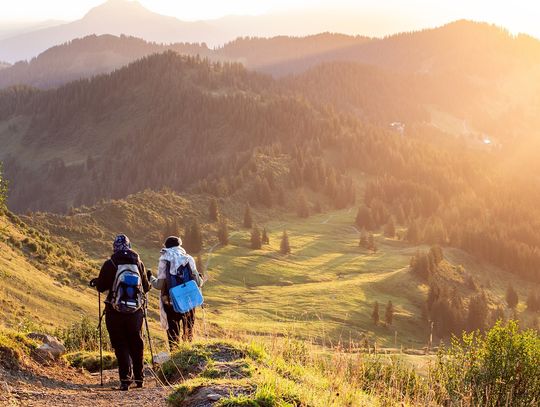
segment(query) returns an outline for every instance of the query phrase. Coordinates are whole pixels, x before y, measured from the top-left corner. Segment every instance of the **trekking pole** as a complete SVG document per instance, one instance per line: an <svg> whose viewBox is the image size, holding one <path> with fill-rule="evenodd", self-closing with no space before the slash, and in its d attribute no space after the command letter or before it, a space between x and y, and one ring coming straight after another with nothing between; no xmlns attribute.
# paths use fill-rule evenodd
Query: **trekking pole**
<svg viewBox="0 0 540 407"><path fill-rule="evenodd" d="M148 303L148 296L146 293L145 299L146 297L145 305L143 308L145 324L146 328L148 341L149 343L149 347L151 355L152 366L153 368L155 367L154 356L151 338L149 328L147 313Z"/></svg>
<svg viewBox="0 0 540 407"><path fill-rule="evenodd" d="M99 320L98 326L99 330L99 343L100 363L100 386L103 387L103 359L102 332L102 318L103 316L101 312L101 294L98 290L98 308L99 316L98 314Z"/></svg>

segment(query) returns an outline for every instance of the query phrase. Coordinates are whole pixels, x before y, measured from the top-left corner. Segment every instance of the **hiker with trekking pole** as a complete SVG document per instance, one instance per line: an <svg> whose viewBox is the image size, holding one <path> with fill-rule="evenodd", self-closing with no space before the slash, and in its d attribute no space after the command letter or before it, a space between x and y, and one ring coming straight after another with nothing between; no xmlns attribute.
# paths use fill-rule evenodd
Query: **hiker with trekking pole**
<svg viewBox="0 0 540 407"><path fill-rule="evenodd" d="M103 314L112 345L117 359L120 382L120 390L127 391L134 380L137 388L142 388L144 380L143 371L143 362L144 344L142 332L143 324L143 319L146 319L146 294L150 288L148 277L152 273L146 272L144 266L137 253L132 250L128 237L124 235L117 235L113 243L113 255L103 264L98 277L91 280L90 285L98 290L98 297L100 314L99 327L100 331L101 385L103 385L102 372L101 325ZM101 315L101 293L108 291L105 301L105 312Z"/></svg>
<svg viewBox="0 0 540 407"><path fill-rule="evenodd" d="M164 243L164 247L161 251L158 266L158 274L157 278L149 274L149 281L154 288L161 290L160 303L160 320L162 328L167 331L169 346L171 351L178 346L180 340L191 342L193 338L193 332L195 321L195 307L203 305L203 297L200 289L204 282L196 267L193 257L188 254L182 246L182 240L175 236L169 236ZM180 328L183 333L180 335Z"/></svg>

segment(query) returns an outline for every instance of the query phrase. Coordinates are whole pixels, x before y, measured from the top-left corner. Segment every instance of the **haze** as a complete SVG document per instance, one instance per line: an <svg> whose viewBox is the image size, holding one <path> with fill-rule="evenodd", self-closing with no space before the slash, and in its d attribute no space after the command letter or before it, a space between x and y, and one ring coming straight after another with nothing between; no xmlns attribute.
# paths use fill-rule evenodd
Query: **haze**
<svg viewBox="0 0 540 407"><path fill-rule="evenodd" d="M203 0L195 2L181 2L173 0L141 0L140 3L150 10L166 15L174 16L182 20L207 20L233 15L253 15L291 13L299 17L293 22L296 27L292 28L292 22L287 20L285 30L293 34L308 34L327 30L346 33L379 36L406 30L413 30L440 25L456 19L468 19L493 23L504 27L515 33L521 32L540 38L540 27L537 23L540 7L539 3L532 1L491 1L483 0L472 2L464 0L437 2L422 0L407 1L387 0L382 1L368 0L359 1L345 0L332 1L328 0L311 1L305 0L260 0L256 1L238 0L224 2L217 0ZM79 1L51 0L46 2L39 0L22 0L15 2L4 2L0 19L0 27L17 22L42 21L51 19L69 21L80 18L91 8L101 4L103 0L83 0Z"/></svg>

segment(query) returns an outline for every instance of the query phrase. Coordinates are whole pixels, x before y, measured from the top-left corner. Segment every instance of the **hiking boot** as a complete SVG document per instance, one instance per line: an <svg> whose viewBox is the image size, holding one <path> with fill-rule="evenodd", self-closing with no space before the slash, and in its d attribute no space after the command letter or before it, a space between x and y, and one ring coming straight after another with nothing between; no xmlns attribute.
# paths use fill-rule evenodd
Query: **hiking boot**
<svg viewBox="0 0 540 407"><path fill-rule="evenodd" d="M135 383L135 387L138 388L143 388L144 386L143 382L141 381L136 381Z"/></svg>
<svg viewBox="0 0 540 407"><path fill-rule="evenodd" d="M129 389L129 383L121 383L121 384L119 388L120 391L128 391Z"/></svg>

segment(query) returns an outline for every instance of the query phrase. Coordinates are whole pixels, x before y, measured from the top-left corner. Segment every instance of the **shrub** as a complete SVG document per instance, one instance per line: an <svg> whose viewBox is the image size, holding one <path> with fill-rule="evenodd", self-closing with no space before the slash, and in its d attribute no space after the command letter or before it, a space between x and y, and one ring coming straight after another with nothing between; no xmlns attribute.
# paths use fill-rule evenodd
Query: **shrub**
<svg viewBox="0 0 540 407"><path fill-rule="evenodd" d="M69 365L76 368L83 368L91 373L99 371L100 367L100 358L98 352L74 352L76 353L71 353L64 356ZM103 370L113 369L118 367L117 360L114 354L109 352L103 352Z"/></svg>
<svg viewBox="0 0 540 407"><path fill-rule="evenodd" d="M483 335L476 332L463 335L461 339L454 338L449 349L440 351L434 373L434 380L440 387L437 392L441 403L458 405L464 400L469 400L469 405L496 406L504 405L519 406L529 406L540 400L540 338L534 330L520 331L517 322L511 321L505 324L499 321L490 331Z"/></svg>
<svg viewBox="0 0 540 407"><path fill-rule="evenodd" d="M73 324L67 328L55 330L54 335L63 341L66 348L69 352L84 351L95 351L99 350L99 333L98 322L85 316L81 318L81 321ZM103 349L110 350L108 335L107 330L105 327L105 320L103 317L102 324L102 339Z"/></svg>

